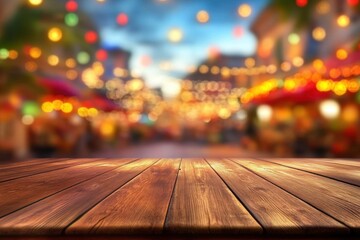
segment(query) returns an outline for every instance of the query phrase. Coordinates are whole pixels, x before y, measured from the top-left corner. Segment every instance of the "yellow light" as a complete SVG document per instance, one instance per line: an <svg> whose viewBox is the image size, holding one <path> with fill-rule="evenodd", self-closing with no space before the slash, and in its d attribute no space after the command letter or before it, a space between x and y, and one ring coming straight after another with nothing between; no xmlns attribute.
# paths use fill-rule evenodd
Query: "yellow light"
<svg viewBox="0 0 360 240"><path fill-rule="evenodd" d="M288 91L295 90L297 85L296 84L295 80L291 79L287 79L286 81L285 79L284 85L284 89L286 89Z"/></svg>
<svg viewBox="0 0 360 240"><path fill-rule="evenodd" d="M168 38L170 42L176 43L180 42L183 38L183 31L182 33L181 29L177 28L172 28L168 33Z"/></svg>
<svg viewBox="0 0 360 240"><path fill-rule="evenodd" d="M41 49L37 47L34 47L30 49L29 54L32 58L36 59L41 58L39 57L43 54L42 53Z"/></svg>
<svg viewBox="0 0 360 240"><path fill-rule="evenodd" d="M292 62L295 67L301 67L304 63L304 59L300 57L295 57Z"/></svg>
<svg viewBox="0 0 360 240"><path fill-rule="evenodd" d="M30 72L33 72L37 70L38 66L35 62L29 61L30 62L26 62L25 65L25 69Z"/></svg>
<svg viewBox="0 0 360 240"><path fill-rule="evenodd" d="M213 66L211 69L211 73L215 75L220 73L220 68L217 66Z"/></svg>
<svg viewBox="0 0 360 240"><path fill-rule="evenodd" d="M48 33L48 37L51 41L56 42L60 41L62 38L62 32L59 28L53 27L55 28L51 28Z"/></svg>
<svg viewBox="0 0 360 240"><path fill-rule="evenodd" d="M341 60L345 60L348 56L348 52L344 49L339 49L338 51L337 49L336 56L337 58Z"/></svg>
<svg viewBox="0 0 360 240"><path fill-rule="evenodd" d="M84 107L80 107L77 111L78 115L81 117L87 117L88 115L88 109Z"/></svg>
<svg viewBox="0 0 360 240"><path fill-rule="evenodd" d="M249 68L254 67L256 63L254 58L246 58L245 61L245 66Z"/></svg>
<svg viewBox="0 0 360 240"><path fill-rule="evenodd" d="M63 105L62 103L61 110L65 113L71 113L73 110L73 105L70 103L64 103Z"/></svg>
<svg viewBox="0 0 360 240"><path fill-rule="evenodd" d="M63 104L64 103L60 100L54 100L52 103L54 110L61 110L61 108Z"/></svg>
<svg viewBox="0 0 360 240"><path fill-rule="evenodd" d="M65 61L65 65L69 68L75 68L76 67L76 63L75 59L71 58L70 58Z"/></svg>
<svg viewBox="0 0 360 240"><path fill-rule="evenodd" d="M326 36L326 32L324 28L320 27L316 27L313 31L312 34L313 38L318 41L320 41L324 40Z"/></svg>
<svg viewBox="0 0 360 240"><path fill-rule="evenodd" d="M208 72L209 71L209 67L205 65L201 65L199 69L200 73L204 74Z"/></svg>
<svg viewBox="0 0 360 240"><path fill-rule="evenodd" d="M143 84L142 80L138 79L134 79L126 83L126 89L130 91L137 91L141 90L144 86L144 82Z"/></svg>
<svg viewBox="0 0 360 240"><path fill-rule="evenodd" d="M336 95L340 96L344 95L347 91L347 87L345 83L346 82L341 81L336 83L335 84L335 85L333 89L333 91Z"/></svg>
<svg viewBox="0 0 360 240"><path fill-rule="evenodd" d="M88 116L93 117L99 116L98 115L99 113L97 109L95 108L91 108L89 109L88 110Z"/></svg>
<svg viewBox="0 0 360 240"><path fill-rule="evenodd" d="M54 109L53 104L50 102L44 102L41 107L42 111L46 113L49 113L53 111Z"/></svg>
<svg viewBox="0 0 360 240"><path fill-rule="evenodd" d="M43 2L43 0L28 0L28 2L30 5L37 6L41 5Z"/></svg>
<svg viewBox="0 0 360 240"><path fill-rule="evenodd" d="M338 117L340 112L340 107L339 103L333 100L325 100L321 102L319 108L320 112L325 118L330 119L334 119Z"/></svg>
<svg viewBox="0 0 360 240"><path fill-rule="evenodd" d="M48 57L48 61L49 65L54 66L58 65L59 63L59 58L55 55L51 55Z"/></svg>
<svg viewBox="0 0 360 240"><path fill-rule="evenodd" d="M348 16L346 15L340 15L337 19L337 24L341 27L346 27L350 24L350 20Z"/></svg>
<svg viewBox="0 0 360 240"><path fill-rule="evenodd" d="M218 116L222 119L226 119L230 118L231 114L231 111L229 109L225 108L221 108L218 112Z"/></svg>
<svg viewBox="0 0 360 240"><path fill-rule="evenodd" d="M202 23L206 23L208 22L210 17L209 16L208 12L204 10L202 10L198 12L196 17L198 21L198 22Z"/></svg>
<svg viewBox="0 0 360 240"><path fill-rule="evenodd" d="M240 5L238 9L238 13L241 17L246 18L250 16L252 12L252 9L250 5L246 4L241 4L243 5Z"/></svg>

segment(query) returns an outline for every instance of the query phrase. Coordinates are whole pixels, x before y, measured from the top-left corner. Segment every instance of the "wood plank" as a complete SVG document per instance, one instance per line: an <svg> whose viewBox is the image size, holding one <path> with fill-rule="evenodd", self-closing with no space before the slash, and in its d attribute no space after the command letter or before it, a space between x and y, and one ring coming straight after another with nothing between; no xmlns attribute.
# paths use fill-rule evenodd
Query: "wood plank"
<svg viewBox="0 0 360 240"><path fill-rule="evenodd" d="M352 166L342 165L335 163L326 162L322 161L305 159L265 159L265 160L286 166L306 171L328 177L332 178L352 184L360 186L360 168L356 168Z"/></svg>
<svg viewBox="0 0 360 240"><path fill-rule="evenodd" d="M62 161L58 161L52 162L45 164L26 166L16 167L18 168L1 169L0 176L0 183L3 182L29 176L56 170L61 169L80 164L84 163L91 162L98 160L100 158L94 158L92 159L70 159Z"/></svg>
<svg viewBox="0 0 360 240"><path fill-rule="evenodd" d="M342 224L313 207L285 191L235 163L229 160L221 159L206 159L215 171L216 171L243 203L252 213L265 229L266 233L276 233L281 234L286 233L297 234L342 233L349 232L349 229Z"/></svg>
<svg viewBox="0 0 360 240"><path fill-rule="evenodd" d="M142 159L127 164L112 170L67 189L42 200L0 219L0 235L41 235L39 234L52 235L61 234L64 229L80 216L117 189L156 162L158 159Z"/></svg>
<svg viewBox="0 0 360 240"><path fill-rule="evenodd" d="M34 159L21 161L13 162L0 163L0 171L4 169L14 168L22 166L28 166L32 165L48 163L52 162L61 161L65 160L67 158L44 158L40 159Z"/></svg>
<svg viewBox="0 0 360 240"><path fill-rule="evenodd" d="M179 172L178 178L166 222L166 232L175 233L189 233L193 234L206 233L262 233L262 228L245 208L237 199L207 163L204 159L182 159L181 168Z"/></svg>
<svg viewBox="0 0 360 240"><path fill-rule="evenodd" d="M168 207L178 172L180 163L180 159L162 159L97 205L69 227L66 231L67 234L135 234L139 235L149 233L161 233L163 229Z"/></svg>
<svg viewBox="0 0 360 240"><path fill-rule="evenodd" d="M321 159L317 159L317 161L324 161L334 163L345 165L351 166L355 167L360 168L360 159L333 159L323 158Z"/></svg>
<svg viewBox="0 0 360 240"><path fill-rule="evenodd" d="M360 228L360 188L356 186L351 185L331 179L287 167L266 161L261 160L243 159L232 159L237 163L243 166L277 185L301 199L338 220L354 230L354 231L359 232Z"/></svg>
<svg viewBox="0 0 360 240"><path fill-rule="evenodd" d="M100 160L93 162L78 165L63 169L40 174L0 183L0 217L8 214L12 212L58 192L74 185L108 171L116 168L133 160L134 159L122 159L120 160L113 160L109 161L105 160Z"/></svg>

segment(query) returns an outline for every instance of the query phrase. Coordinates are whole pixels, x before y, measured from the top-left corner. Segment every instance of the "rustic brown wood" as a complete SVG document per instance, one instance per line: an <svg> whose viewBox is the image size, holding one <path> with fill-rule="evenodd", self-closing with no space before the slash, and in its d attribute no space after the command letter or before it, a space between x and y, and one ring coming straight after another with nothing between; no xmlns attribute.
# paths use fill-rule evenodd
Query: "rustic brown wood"
<svg viewBox="0 0 360 240"><path fill-rule="evenodd" d="M87 180L105 172L116 168L133 160L134 159L122 159L120 160L112 160L111 162L107 161L99 160L95 162L86 163L63 169L44 173L0 183L0 217L33 203L34 202L86 180Z"/></svg>
<svg viewBox="0 0 360 240"><path fill-rule="evenodd" d="M262 233L262 228L230 191L223 182L203 159L183 159L181 165L181 169L179 172L178 178L166 222L166 231L173 233Z"/></svg>
<svg viewBox="0 0 360 240"><path fill-rule="evenodd" d="M342 165L338 164L329 162L303 159L265 159L268 161L272 162L286 166L314 173L327 177L333 178L342 181L359 186L360 186L360 168L352 167L354 166Z"/></svg>
<svg viewBox="0 0 360 240"><path fill-rule="evenodd" d="M40 164L28 166L23 166L15 168L3 169L1 169L0 174L0 182L2 182L12 180L19 178L33 175L46 172L57 170L84 163L97 161L99 159L93 158L95 159L70 159L61 161L57 161L46 164Z"/></svg>
<svg viewBox="0 0 360 240"><path fill-rule="evenodd" d="M340 223L292 195L237 164L229 160L223 159L206 159L215 171L216 171L243 203L252 213L265 229L266 233L290 233L294 234L307 233L315 234L320 233L349 232L349 229Z"/></svg>
<svg viewBox="0 0 360 240"><path fill-rule="evenodd" d="M43 158L41 159L35 159L20 161L12 162L8 162L4 163L0 162L0 171L4 169L15 168L23 166L29 166L39 164L44 164L52 162L67 160L64 158Z"/></svg>
<svg viewBox="0 0 360 240"><path fill-rule="evenodd" d="M313 160L316 162L320 161L321 162L323 161L328 162L340 164L345 165L351 166L355 167L360 168L360 159L329 159L326 158L322 159L310 159Z"/></svg>
<svg viewBox="0 0 360 240"><path fill-rule="evenodd" d="M158 159L142 159L125 165L112 170L81 183L42 200L0 219L0 235L9 235L50 234L59 234L77 218L117 189L156 162Z"/></svg>
<svg viewBox="0 0 360 240"><path fill-rule="evenodd" d="M358 232L360 229L360 188L356 186L351 185L328 178L316 175L299 170L290 168L266 161L247 159L232 159L237 163L247 168L298 197L333 217Z"/></svg>
<svg viewBox="0 0 360 240"><path fill-rule="evenodd" d="M69 234L87 234L91 233L102 234L134 234L157 233L162 233L164 222L180 164L180 159L163 159L155 164L131 181L115 192L92 209L69 227L66 232Z"/></svg>

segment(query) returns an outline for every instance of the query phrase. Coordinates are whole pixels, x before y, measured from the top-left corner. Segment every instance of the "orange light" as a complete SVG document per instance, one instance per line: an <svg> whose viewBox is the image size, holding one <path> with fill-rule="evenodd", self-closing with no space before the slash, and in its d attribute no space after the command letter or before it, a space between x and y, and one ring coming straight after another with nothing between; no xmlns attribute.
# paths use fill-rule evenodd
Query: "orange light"
<svg viewBox="0 0 360 240"><path fill-rule="evenodd" d="M336 56L337 58L341 60L345 60L348 56L348 52L344 49L339 49L338 51L337 49Z"/></svg>

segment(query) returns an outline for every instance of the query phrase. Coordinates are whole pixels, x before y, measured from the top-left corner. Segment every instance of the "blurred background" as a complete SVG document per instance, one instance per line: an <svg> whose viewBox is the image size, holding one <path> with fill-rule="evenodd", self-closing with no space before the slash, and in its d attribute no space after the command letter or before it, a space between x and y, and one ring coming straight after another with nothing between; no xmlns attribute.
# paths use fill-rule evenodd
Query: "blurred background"
<svg viewBox="0 0 360 240"><path fill-rule="evenodd" d="M50 157L204 157L255 156L298 157L360 157L360 0L152 0L0 0L0 156L2 160Z"/></svg>

